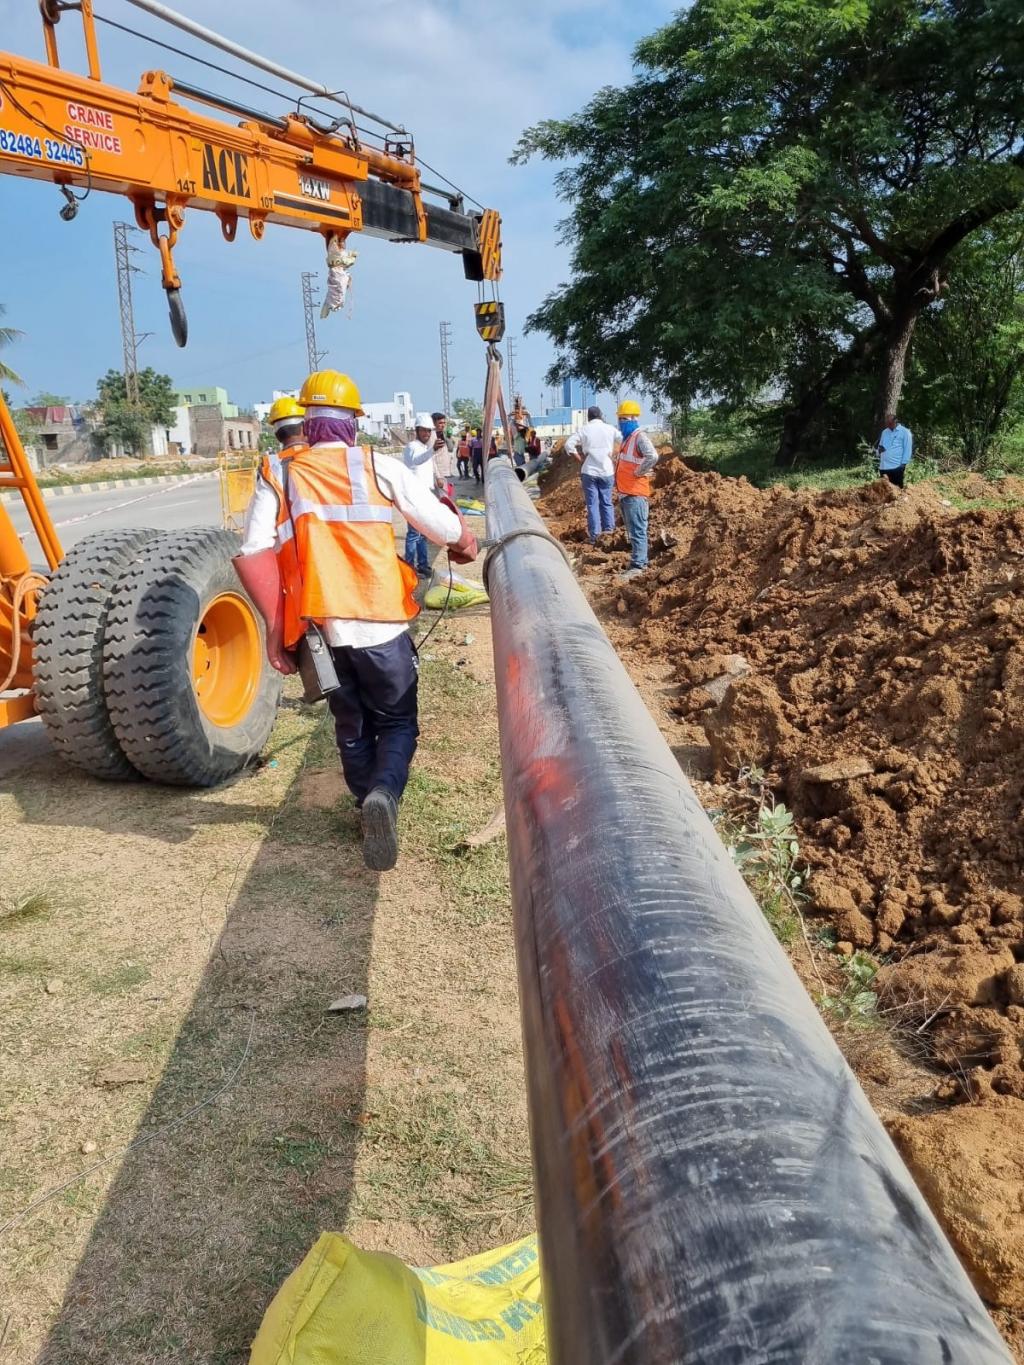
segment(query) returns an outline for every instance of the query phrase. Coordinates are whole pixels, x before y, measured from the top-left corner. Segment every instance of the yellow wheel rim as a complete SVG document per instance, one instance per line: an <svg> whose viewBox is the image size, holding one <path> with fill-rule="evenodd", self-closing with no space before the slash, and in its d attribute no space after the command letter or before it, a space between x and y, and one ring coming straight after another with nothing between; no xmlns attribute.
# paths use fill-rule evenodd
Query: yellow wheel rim
<svg viewBox="0 0 1024 1365"><path fill-rule="evenodd" d="M227 728L238 724L249 711L257 694L262 668L262 648L259 628L252 607L241 595L226 592L214 598L208 605L199 623L193 645L192 673L195 692L202 712L215 725Z"/></svg>

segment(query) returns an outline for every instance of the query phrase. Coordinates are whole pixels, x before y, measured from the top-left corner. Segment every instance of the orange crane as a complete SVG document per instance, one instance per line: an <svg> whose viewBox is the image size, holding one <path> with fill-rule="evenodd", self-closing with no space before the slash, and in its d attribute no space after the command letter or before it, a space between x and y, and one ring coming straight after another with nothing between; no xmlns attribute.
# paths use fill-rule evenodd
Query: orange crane
<svg viewBox="0 0 1024 1365"><path fill-rule="evenodd" d="M152 69L143 75L136 93L103 82L96 24L114 22L94 13L92 0L40 0L46 62L35 62L0 50L0 174L51 181L64 197L60 215L70 222L92 190L124 195L158 252L175 341L186 344L187 323L173 251L191 208L216 214L226 241L234 241L241 220L258 241L269 223L308 230L336 251L353 232L430 245L462 256L465 278L477 283L476 326L492 346L503 334L500 216L493 209L468 210L461 191L425 184L412 137L405 129L354 105L347 96L281 67L153 0L128 0L132 5L304 91L292 108L274 116ZM264 661L260 619L225 566L235 544L220 531L171 535L145 531L90 537L65 556L11 418L0 395L0 488L20 493L50 571L49 579L37 575L8 515L0 502L0 727L39 713L57 749L95 776L205 785L225 779L257 755L272 726L279 682ZM85 76L60 67L57 28L68 10L80 14L88 72ZM181 100L216 112L198 113Z"/></svg>

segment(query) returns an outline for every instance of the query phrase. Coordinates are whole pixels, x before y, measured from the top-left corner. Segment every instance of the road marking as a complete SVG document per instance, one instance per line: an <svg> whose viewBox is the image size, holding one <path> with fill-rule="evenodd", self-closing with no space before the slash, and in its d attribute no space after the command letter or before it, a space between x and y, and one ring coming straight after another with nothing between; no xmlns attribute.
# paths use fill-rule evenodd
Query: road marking
<svg viewBox="0 0 1024 1365"><path fill-rule="evenodd" d="M59 528L73 525L120 510L126 507L165 495L169 487L165 485L139 497L114 504L109 504L90 512L74 517L55 522L54 527ZM196 482L203 478L204 474L198 474L180 481L176 486L179 488Z"/></svg>

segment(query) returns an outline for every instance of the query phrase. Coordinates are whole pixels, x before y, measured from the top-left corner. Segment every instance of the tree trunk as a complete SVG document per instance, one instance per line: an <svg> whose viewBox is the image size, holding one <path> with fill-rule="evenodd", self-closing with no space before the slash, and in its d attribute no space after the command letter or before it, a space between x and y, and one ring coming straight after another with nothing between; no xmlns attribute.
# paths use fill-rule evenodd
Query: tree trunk
<svg viewBox="0 0 1024 1365"><path fill-rule="evenodd" d="M775 458L775 465L780 468L788 468L793 466L802 452L804 438L811 421L821 402L823 396L820 384L805 394L798 403L785 413L781 435Z"/></svg>
<svg viewBox="0 0 1024 1365"><path fill-rule="evenodd" d="M904 383L906 363L912 338L921 307L912 307L895 314L892 324L886 331L883 360L876 398L875 417L876 434L881 431L887 417L890 413L897 413Z"/></svg>
<svg viewBox="0 0 1024 1365"><path fill-rule="evenodd" d="M881 337L877 329L873 328L857 336L849 350L835 358L829 368L821 378L804 391L793 407L786 412L774 463L778 468L791 467L802 453L804 439L813 419L831 392L861 367L877 350Z"/></svg>

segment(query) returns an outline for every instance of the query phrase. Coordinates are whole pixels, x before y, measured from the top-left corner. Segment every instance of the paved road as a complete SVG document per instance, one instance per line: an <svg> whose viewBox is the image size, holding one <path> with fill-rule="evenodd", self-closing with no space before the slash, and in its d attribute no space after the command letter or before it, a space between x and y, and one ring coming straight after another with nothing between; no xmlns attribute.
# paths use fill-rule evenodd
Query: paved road
<svg viewBox="0 0 1024 1365"><path fill-rule="evenodd" d="M97 532L134 527L151 527L162 530L172 530L201 525L220 525L221 515L217 475L202 474L164 485L57 496L47 499L47 506L64 548L69 548L82 538ZM25 542L33 562L42 564L27 513L21 501L8 500L3 504Z"/></svg>

